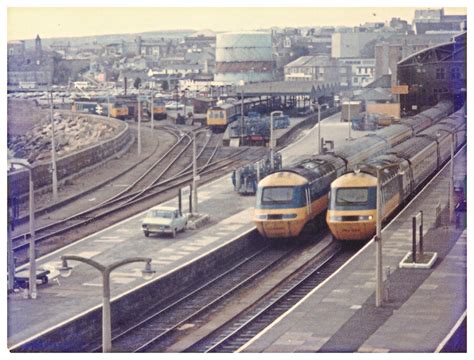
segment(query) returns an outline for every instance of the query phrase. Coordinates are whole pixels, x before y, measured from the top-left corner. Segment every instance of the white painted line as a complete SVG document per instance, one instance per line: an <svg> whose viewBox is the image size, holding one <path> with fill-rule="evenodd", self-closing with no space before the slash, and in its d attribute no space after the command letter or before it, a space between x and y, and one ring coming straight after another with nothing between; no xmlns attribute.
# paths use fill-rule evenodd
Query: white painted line
<svg viewBox="0 0 474 360"><path fill-rule="evenodd" d="M174 260L178 260L184 257L181 255L171 255L169 256L165 257L167 258L162 258L162 257L159 259L171 260L176 261Z"/></svg>
<svg viewBox="0 0 474 360"><path fill-rule="evenodd" d="M347 262L310 292L288 310L280 316L253 338L248 342L239 348L236 352L240 352L244 350L270 330L277 324L296 309L317 291L327 283L331 280L351 263L351 262L371 245L374 243L374 238L373 238L365 244L359 251L350 258ZM385 229L398 219L423 192L429 186L436 180L449 164L449 161L438 173L435 177L429 181L417 195L406 205L405 209L394 217L390 223L385 226ZM456 158L466 146L465 144L455 156ZM370 282L365 284L375 288L374 283ZM383 234L384 229L382 229Z"/></svg>
<svg viewBox="0 0 474 360"><path fill-rule="evenodd" d="M81 285L85 286L100 287L104 286L103 285L102 283L84 283Z"/></svg>
<svg viewBox="0 0 474 360"><path fill-rule="evenodd" d="M110 280L114 283L123 284L127 284L132 282L139 278L137 277L132 277L134 278L126 277L114 277Z"/></svg>
<svg viewBox="0 0 474 360"><path fill-rule="evenodd" d="M167 265L173 262L171 261L163 260L157 259L159 260L153 260L152 263L155 264L160 264Z"/></svg>
<svg viewBox="0 0 474 360"><path fill-rule="evenodd" d="M182 246L181 249L185 251L186 251L190 252L188 251L194 252L192 251L198 250L202 247L201 246L185 245L186 246Z"/></svg>

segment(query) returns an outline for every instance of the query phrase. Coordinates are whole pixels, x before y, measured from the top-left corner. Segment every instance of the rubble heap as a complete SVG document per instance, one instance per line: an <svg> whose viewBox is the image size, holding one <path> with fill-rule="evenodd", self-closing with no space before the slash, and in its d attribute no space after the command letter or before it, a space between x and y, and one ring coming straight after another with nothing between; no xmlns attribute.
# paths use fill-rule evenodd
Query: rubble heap
<svg viewBox="0 0 474 360"><path fill-rule="evenodd" d="M89 116L73 116L56 113L54 115L55 141L56 152L58 157L63 156L89 146L94 143L102 141L114 136L119 129L105 122L93 118ZM13 157L27 159L31 162L50 158L51 154L51 132L52 126L50 121L45 120L23 135L9 137L8 148Z"/></svg>

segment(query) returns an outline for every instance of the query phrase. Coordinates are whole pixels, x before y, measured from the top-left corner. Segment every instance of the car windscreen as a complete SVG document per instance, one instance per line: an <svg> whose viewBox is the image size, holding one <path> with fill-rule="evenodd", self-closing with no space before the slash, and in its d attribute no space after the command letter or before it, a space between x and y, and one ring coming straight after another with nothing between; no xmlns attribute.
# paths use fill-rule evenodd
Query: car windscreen
<svg viewBox="0 0 474 360"><path fill-rule="evenodd" d="M152 210L148 213L148 217L168 218L171 219L173 214L173 213L169 211L159 210Z"/></svg>

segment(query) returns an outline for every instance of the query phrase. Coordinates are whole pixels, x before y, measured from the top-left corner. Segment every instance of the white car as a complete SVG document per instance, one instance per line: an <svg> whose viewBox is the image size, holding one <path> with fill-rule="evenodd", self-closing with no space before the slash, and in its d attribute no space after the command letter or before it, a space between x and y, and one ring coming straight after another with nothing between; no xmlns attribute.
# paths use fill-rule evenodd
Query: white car
<svg viewBox="0 0 474 360"><path fill-rule="evenodd" d="M188 220L187 215L180 213L179 209L173 207L157 206L149 210L142 222L142 229L146 237L153 233L162 234L162 233L171 234L173 238L175 237L177 232L184 231Z"/></svg>

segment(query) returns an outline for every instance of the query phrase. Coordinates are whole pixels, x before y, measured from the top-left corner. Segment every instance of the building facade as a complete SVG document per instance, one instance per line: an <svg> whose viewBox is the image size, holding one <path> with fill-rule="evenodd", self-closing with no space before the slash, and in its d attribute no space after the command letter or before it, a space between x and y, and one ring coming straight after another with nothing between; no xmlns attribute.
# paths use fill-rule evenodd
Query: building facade
<svg viewBox="0 0 474 360"><path fill-rule="evenodd" d="M397 66L398 62L407 57L422 50L442 43L449 42L452 36L447 34L434 34L430 35L427 34L423 35L395 35L384 41L378 43L375 47L375 78L378 78L384 75L391 75L392 81L392 86L397 85Z"/></svg>
<svg viewBox="0 0 474 360"><path fill-rule="evenodd" d="M23 82L28 83L34 83L37 85L50 85L53 83L53 79L55 68L55 64L58 59L55 59L52 53L46 52L43 51L41 40L38 34L35 40L35 46L34 50L27 50L24 45L24 42L12 42L7 44L7 84L16 86Z"/></svg>
<svg viewBox="0 0 474 360"><path fill-rule="evenodd" d="M428 48L409 56L398 64L398 81L400 85L408 85L408 94L400 95L400 102L402 113L406 115L417 113L428 107L435 105L439 100L447 98L454 101L457 109L465 102L467 89L466 76L466 46L467 32L454 37L452 42Z"/></svg>

